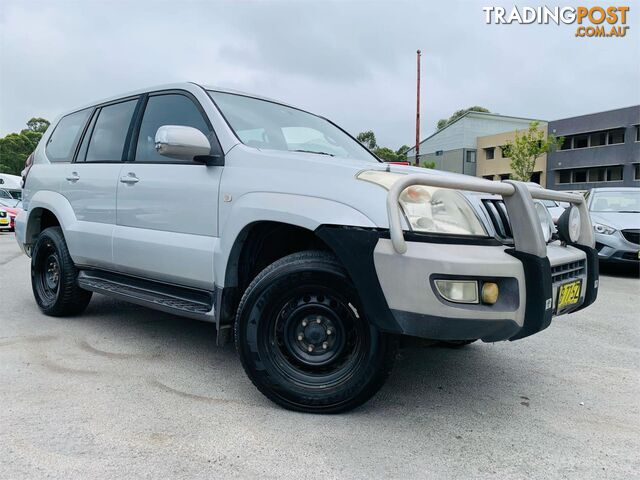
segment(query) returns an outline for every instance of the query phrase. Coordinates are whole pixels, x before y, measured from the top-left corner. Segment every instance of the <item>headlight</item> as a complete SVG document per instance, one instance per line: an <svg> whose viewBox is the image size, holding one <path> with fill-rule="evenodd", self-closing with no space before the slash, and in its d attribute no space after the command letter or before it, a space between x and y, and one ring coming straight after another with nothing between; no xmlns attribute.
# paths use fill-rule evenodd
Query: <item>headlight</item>
<svg viewBox="0 0 640 480"><path fill-rule="evenodd" d="M412 230L423 232L480 236L487 236L487 233L475 212L462 194L455 190L417 185L413 185L404 190L401 194L399 200L408 221ZM372 171L363 171L358 174L356 178L377 184L389 190L393 183L405 175L388 172Z"/></svg>
<svg viewBox="0 0 640 480"><path fill-rule="evenodd" d="M552 217L546 207L540 202L535 202L534 206L539 219L545 243L548 243L551 238L553 233L555 230Z"/></svg>
<svg viewBox="0 0 640 480"><path fill-rule="evenodd" d="M594 223L593 226L595 232L601 234L610 235L614 233L615 233L616 229L606 225L598 223Z"/></svg>

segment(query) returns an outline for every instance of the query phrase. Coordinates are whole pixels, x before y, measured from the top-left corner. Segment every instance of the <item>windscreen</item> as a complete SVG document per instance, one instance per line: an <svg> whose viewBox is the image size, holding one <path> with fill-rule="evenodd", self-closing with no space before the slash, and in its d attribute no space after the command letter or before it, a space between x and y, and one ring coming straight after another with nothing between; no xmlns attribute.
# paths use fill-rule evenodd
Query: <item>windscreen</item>
<svg viewBox="0 0 640 480"><path fill-rule="evenodd" d="M208 91L211 97L240 140L246 145L261 149L302 152L312 154L340 157L375 162L379 161L358 142L327 120L307 112L273 102L236 94Z"/></svg>
<svg viewBox="0 0 640 480"><path fill-rule="evenodd" d="M640 190L630 190L626 191L608 191L596 192L592 198L590 211L596 212L640 213Z"/></svg>

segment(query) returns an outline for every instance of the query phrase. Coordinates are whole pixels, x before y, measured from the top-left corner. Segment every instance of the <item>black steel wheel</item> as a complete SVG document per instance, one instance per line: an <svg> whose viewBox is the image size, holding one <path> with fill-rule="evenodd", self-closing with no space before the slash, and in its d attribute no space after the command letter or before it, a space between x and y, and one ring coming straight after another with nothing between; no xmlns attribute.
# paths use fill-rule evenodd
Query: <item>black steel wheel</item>
<svg viewBox="0 0 640 480"><path fill-rule="evenodd" d="M78 272L70 256L62 231L59 227L51 227L42 231L37 239L32 252L31 269L32 289L38 306L45 314L55 316L65 316L81 313L89 303L92 293L77 286L77 278Z"/></svg>
<svg viewBox="0 0 640 480"><path fill-rule="evenodd" d="M348 410L365 402L381 387L392 367L396 349L395 339L378 331L365 317L356 292L348 277L333 255L323 252L309 251L291 255L276 262L260 273L247 289L240 304L236 321L236 345L246 372L260 391L278 404L293 410L323 413L334 413Z"/></svg>

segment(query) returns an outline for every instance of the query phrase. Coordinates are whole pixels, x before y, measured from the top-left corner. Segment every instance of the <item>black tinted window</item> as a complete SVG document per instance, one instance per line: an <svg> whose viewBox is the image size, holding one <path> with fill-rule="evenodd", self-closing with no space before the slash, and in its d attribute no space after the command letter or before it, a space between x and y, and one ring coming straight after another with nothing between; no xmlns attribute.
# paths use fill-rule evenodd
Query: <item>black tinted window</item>
<svg viewBox="0 0 640 480"><path fill-rule="evenodd" d="M95 123L87 151L86 162L114 161L120 161L122 158L127 134L136 104L138 100L131 100L124 102L107 106L101 108Z"/></svg>
<svg viewBox="0 0 640 480"><path fill-rule="evenodd" d="M192 100L183 95L175 94L168 94L149 97L140 128L135 159L139 161L150 162L175 162L177 160L158 154L155 149L155 136L158 128L164 125L176 125L196 128L206 135L209 140L213 145L213 137L202 115Z"/></svg>
<svg viewBox="0 0 640 480"><path fill-rule="evenodd" d="M60 120L48 141L46 147L46 154L49 160L53 162L71 162L78 141L90 113L92 109L86 109L66 116Z"/></svg>

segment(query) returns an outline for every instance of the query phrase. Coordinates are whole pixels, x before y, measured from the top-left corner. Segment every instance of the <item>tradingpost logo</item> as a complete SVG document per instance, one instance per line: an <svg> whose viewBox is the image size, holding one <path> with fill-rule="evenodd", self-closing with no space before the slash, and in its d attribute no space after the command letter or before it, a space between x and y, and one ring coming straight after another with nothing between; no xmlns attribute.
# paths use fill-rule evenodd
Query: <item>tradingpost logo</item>
<svg viewBox="0 0 640 480"><path fill-rule="evenodd" d="M510 9L496 6L482 7L485 17L486 24L537 24L576 25L575 37L624 37L630 28L627 24L627 14L630 10L629 6L562 6L549 7L545 5L536 7L523 6L525 7L514 6Z"/></svg>

